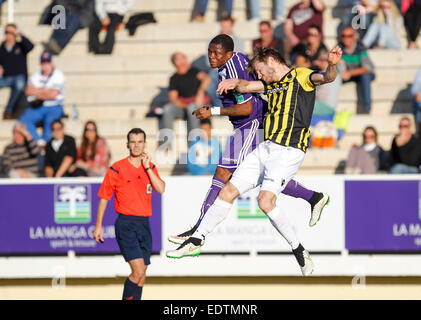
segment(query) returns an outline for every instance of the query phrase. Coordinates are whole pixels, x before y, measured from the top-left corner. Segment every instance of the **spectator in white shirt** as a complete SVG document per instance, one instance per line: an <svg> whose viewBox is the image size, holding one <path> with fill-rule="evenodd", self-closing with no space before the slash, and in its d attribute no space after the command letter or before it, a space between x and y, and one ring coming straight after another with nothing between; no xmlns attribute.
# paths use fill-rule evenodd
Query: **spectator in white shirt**
<svg viewBox="0 0 421 320"><path fill-rule="evenodd" d="M63 106L65 83L65 76L61 71L55 68L52 59L52 53L44 51L41 56L41 70L35 73L31 76L27 86L25 92L31 105L20 118L20 121L24 123L27 129L34 139L42 146L51 139L51 123L55 120L60 119L63 115ZM40 121L43 125L43 133L41 138L35 128Z"/></svg>
<svg viewBox="0 0 421 320"><path fill-rule="evenodd" d="M133 6L134 0L95 0L95 11L96 13L94 22L89 26L89 50L97 54L111 54L115 43L115 33L118 27L122 22L127 11ZM99 34L104 27L107 31L104 41L101 43L99 39Z"/></svg>

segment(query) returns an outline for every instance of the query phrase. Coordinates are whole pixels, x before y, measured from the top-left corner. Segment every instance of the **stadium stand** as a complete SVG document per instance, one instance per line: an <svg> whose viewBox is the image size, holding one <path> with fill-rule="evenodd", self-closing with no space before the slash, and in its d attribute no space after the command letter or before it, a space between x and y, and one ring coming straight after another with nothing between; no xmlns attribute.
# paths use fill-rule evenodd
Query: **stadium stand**
<svg viewBox="0 0 421 320"><path fill-rule="evenodd" d="M159 165L160 159L153 156L157 146L158 123L156 118L145 117L149 110L151 101L168 85L168 80L173 71L170 59L171 53L178 50L186 51L192 60L206 53L207 41L219 32L219 24L216 20L218 2L210 0L204 22L190 22L194 0L157 0L153 1L137 0L127 16L141 12L153 12L157 22L139 27L133 37L123 28L116 32L116 43L112 55L100 56L88 53L88 30L84 29L77 32L69 44L55 60L57 67L65 73L67 77L65 111L70 117L65 120L67 132L76 137L81 137L84 122L93 118L97 123L100 131L109 144L113 161L126 156L127 151L121 142L132 127L142 127L148 134L148 150L152 153L152 157ZM347 84L341 89L338 110L347 110L354 113L344 135L335 148L327 149L310 149L299 174L332 174L336 172L341 161L345 160L352 145L360 142L361 133L366 126L372 125L378 129L380 146L389 148L399 120L404 114L412 117L410 86L421 63L419 55L421 50L407 50L406 31L402 28L401 51L373 49L368 52L375 65L376 78L372 83L372 108L370 114L357 114L357 98L354 84ZM50 1L46 0L16 0L14 21L22 32L30 37L35 46L28 59L29 74L39 68L39 57L43 49L41 42L48 40L52 27L37 24L41 14ZM234 1L232 16L236 19L235 32L245 40L246 53L251 53L251 40L258 37L258 22L246 20L246 1ZM330 48L336 44L336 30L342 10L337 0L324 0L326 7L324 18L325 43ZM14 122L9 120L0 120L0 151L8 143ZM187 152L185 140L186 129L182 120L175 124L177 143L182 152ZM225 130L228 135L232 127L226 118L212 119L215 134ZM272 4L270 0L260 1L262 19L270 19ZM174 173L172 164L162 164L159 171L163 176ZM5 106L9 96L8 89L1 89L0 94L0 106ZM7 21L7 8L3 4L2 17L2 27ZM78 112L78 118L71 117L75 106ZM296 1L287 1L287 7L292 6ZM421 48L421 36L417 41Z"/></svg>

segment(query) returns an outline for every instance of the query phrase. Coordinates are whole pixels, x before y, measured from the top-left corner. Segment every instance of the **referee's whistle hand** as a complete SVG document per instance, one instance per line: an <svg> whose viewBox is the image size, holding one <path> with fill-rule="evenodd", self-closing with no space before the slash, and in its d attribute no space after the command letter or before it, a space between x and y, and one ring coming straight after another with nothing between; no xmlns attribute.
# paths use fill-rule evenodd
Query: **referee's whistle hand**
<svg viewBox="0 0 421 320"><path fill-rule="evenodd" d="M93 232L93 236L96 241L97 242L104 243L104 241L102 233L102 228L100 228L96 227Z"/></svg>

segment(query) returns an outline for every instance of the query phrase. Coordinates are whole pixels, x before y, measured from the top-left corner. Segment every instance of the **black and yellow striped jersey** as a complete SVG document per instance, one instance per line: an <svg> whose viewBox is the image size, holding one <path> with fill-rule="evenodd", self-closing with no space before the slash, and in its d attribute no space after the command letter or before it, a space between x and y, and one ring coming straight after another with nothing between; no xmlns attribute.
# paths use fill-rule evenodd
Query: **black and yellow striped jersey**
<svg viewBox="0 0 421 320"><path fill-rule="evenodd" d="M316 71L303 67L298 67L290 70L280 81L268 84L265 84L265 93L268 97L268 113L264 120L264 138L284 146L288 146L297 148L305 152L307 150L310 132L309 129L315 102L315 86L309 77Z"/></svg>

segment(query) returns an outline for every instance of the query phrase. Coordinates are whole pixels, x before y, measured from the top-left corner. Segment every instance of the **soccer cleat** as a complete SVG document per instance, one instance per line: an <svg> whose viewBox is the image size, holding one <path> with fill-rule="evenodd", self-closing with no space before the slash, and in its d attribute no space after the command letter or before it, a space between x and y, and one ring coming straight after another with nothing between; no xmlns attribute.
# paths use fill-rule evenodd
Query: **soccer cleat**
<svg viewBox="0 0 421 320"><path fill-rule="evenodd" d="M204 243L204 240L197 238L190 237L180 245L177 249L169 251L166 253L167 257L172 258L176 258L178 259L187 256L199 256L201 252L201 247Z"/></svg>
<svg viewBox="0 0 421 320"><path fill-rule="evenodd" d="M312 274L314 270L314 265L310 256L309 252L303 248L301 244L297 248L293 250L294 255L296 258L301 270L303 276L308 276Z"/></svg>
<svg viewBox="0 0 421 320"><path fill-rule="evenodd" d="M173 242L171 243L179 244L179 245L183 243L189 238L191 237L196 230L197 228L195 225L194 227L187 231L178 235L169 236L168 239L168 241Z"/></svg>
<svg viewBox="0 0 421 320"><path fill-rule="evenodd" d="M312 227L316 225L316 224L320 219L323 210L325 206L329 203L330 199L329 195L325 193L317 193L317 195L316 195L318 198L315 203L311 205L311 217L309 222L309 226Z"/></svg>

